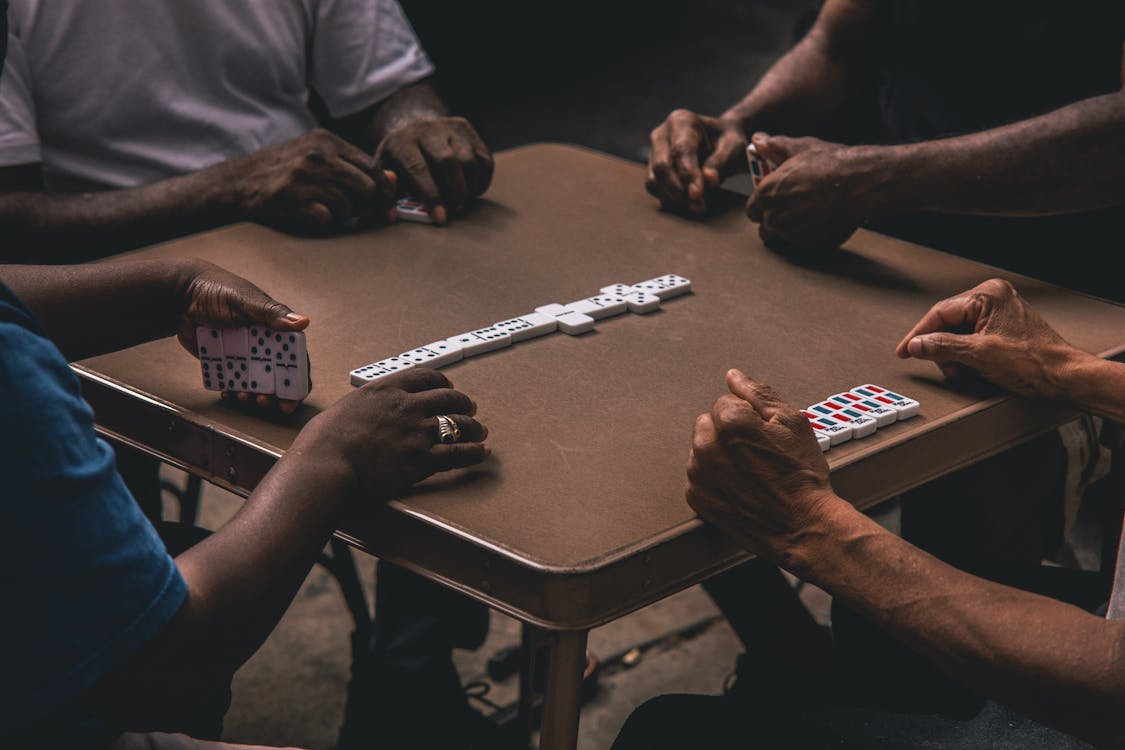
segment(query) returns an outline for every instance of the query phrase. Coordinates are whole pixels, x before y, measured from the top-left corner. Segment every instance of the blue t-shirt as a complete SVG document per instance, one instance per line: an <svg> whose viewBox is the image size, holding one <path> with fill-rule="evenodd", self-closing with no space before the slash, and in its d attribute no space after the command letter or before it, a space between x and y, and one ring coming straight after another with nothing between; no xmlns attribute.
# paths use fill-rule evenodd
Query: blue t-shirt
<svg viewBox="0 0 1125 750"><path fill-rule="evenodd" d="M0 284L0 549L0 590L10 609L0 617L0 747L8 747L12 737L23 732L52 746L52 736L75 748L97 745L97 723L75 706L80 695L153 638L174 617L186 598L186 585L162 543L117 474L112 449L95 435L92 410L81 397L78 380L31 314L6 286Z"/></svg>

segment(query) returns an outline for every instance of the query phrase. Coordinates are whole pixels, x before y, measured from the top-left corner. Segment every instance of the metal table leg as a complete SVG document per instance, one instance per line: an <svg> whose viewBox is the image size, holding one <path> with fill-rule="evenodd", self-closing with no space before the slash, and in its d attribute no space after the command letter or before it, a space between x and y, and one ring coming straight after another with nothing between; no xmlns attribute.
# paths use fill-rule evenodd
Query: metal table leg
<svg viewBox="0 0 1125 750"><path fill-rule="evenodd" d="M550 631L545 634L546 645L547 679L542 712L540 750L577 750L582 677L586 664L586 650L588 630L571 631Z"/></svg>

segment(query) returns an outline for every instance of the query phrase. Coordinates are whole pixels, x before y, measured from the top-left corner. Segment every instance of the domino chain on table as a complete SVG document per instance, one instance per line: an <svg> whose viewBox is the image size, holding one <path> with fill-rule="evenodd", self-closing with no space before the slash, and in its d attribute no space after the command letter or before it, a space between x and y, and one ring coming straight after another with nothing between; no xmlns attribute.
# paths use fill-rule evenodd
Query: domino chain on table
<svg viewBox="0 0 1125 750"><path fill-rule="evenodd" d="M627 312L646 314L659 309L662 301L691 291L691 280L674 274L668 274L630 285L618 283L603 287L597 295L565 304L553 303L537 307L534 311L478 329L444 339L356 368L350 372L351 385L361 386L415 366L438 368L469 357L492 351L560 330L569 335L579 335L594 329L596 321Z"/></svg>

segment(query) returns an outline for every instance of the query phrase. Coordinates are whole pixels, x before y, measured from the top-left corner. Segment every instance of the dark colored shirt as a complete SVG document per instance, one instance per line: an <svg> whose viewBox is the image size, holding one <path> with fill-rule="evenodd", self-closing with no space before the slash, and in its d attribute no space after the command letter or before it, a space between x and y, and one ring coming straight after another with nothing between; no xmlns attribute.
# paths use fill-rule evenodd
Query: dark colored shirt
<svg viewBox="0 0 1125 750"><path fill-rule="evenodd" d="M0 620L0 746L7 747L21 731L49 746L87 747L96 744L97 723L75 706L79 697L162 630L182 606L187 588L174 563L117 474L112 449L95 435L92 410L81 397L78 380L26 307L0 283L0 466L0 586L8 609Z"/></svg>

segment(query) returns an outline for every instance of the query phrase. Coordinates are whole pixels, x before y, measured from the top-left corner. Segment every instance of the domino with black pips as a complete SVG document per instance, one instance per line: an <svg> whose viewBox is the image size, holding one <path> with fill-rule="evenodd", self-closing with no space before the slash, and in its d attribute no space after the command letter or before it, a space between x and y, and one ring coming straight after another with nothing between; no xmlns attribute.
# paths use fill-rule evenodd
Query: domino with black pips
<svg viewBox="0 0 1125 750"><path fill-rule="evenodd" d="M309 366L306 338L304 332L282 331L273 331L272 346L274 357L274 393L279 399L294 400L301 400L307 397L310 389Z"/></svg>
<svg viewBox="0 0 1125 750"><path fill-rule="evenodd" d="M198 326L196 330L197 340L197 352L199 359L204 387L209 390L220 391L225 390L224 371L224 361L222 342L222 333L221 329L202 326Z"/></svg>
<svg viewBox="0 0 1125 750"><path fill-rule="evenodd" d="M645 314L659 310L661 303L660 298L651 293L631 285L619 283L600 288L603 294L618 296L625 300L629 311L636 314Z"/></svg>
<svg viewBox="0 0 1125 750"><path fill-rule="evenodd" d="M559 330L571 336L576 336L593 330L595 326L594 318L579 312L569 309L565 306L557 303L552 303L535 308L535 312L555 318Z"/></svg>
<svg viewBox="0 0 1125 750"><path fill-rule="evenodd" d="M531 312L512 319L499 322L493 325L508 333L512 339L512 343L518 343L522 341L552 333L558 330L558 319L536 312Z"/></svg>
<svg viewBox="0 0 1125 750"><path fill-rule="evenodd" d="M692 291L691 280L674 274L667 274L645 281L639 282L633 285L635 289L653 294L663 301Z"/></svg>
<svg viewBox="0 0 1125 750"><path fill-rule="evenodd" d="M249 346L248 329L244 327L222 329L224 364L225 386L224 390L235 391L249 391Z"/></svg>
<svg viewBox="0 0 1125 750"><path fill-rule="evenodd" d="M627 303L622 296L608 294L602 294L565 304L565 307L569 310L583 314L597 320L625 313L629 310Z"/></svg>
<svg viewBox="0 0 1125 750"><path fill-rule="evenodd" d="M746 149L747 160L753 184L755 189L763 179L777 169L777 164L760 156L757 152L756 148L753 144L749 144Z"/></svg>
<svg viewBox="0 0 1125 750"><path fill-rule="evenodd" d="M434 342L404 353L400 357L418 366L437 368L459 361L464 357L463 347L448 340Z"/></svg>
<svg viewBox="0 0 1125 750"><path fill-rule="evenodd" d="M512 341L511 335L495 326L488 327L465 333L447 339L448 342L461 346L464 358L475 356L506 347L511 345Z"/></svg>
<svg viewBox="0 0 1125 750"><path fill-rule="evenodd" d="M251 326L247 329L249 348L248 371L248 391L260 394L274 394L276 388L274 371L273 340L274 332L270 329L259 326Z"/></svg>

